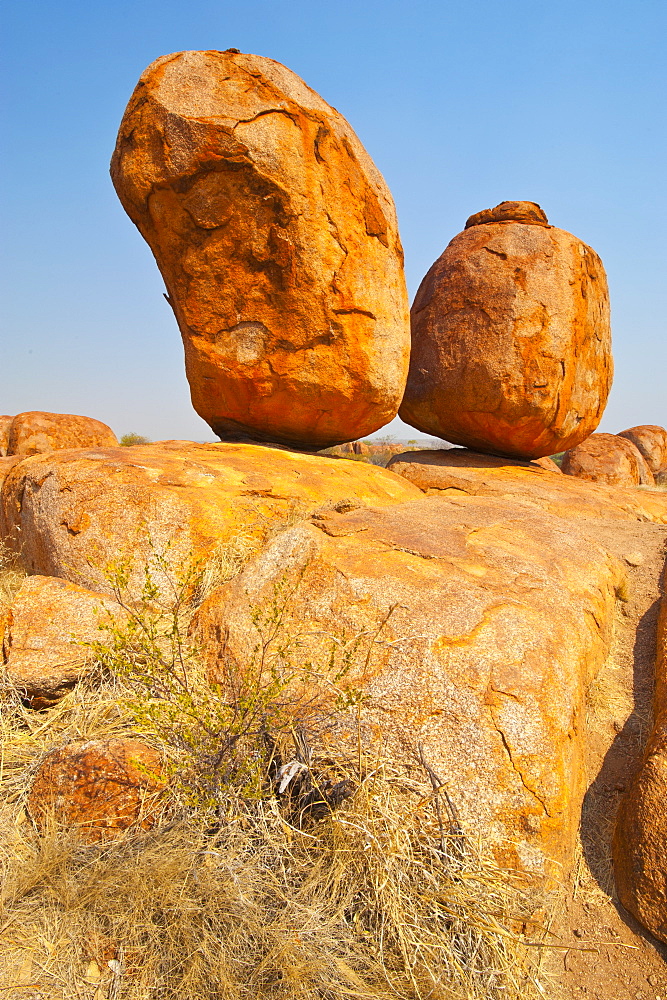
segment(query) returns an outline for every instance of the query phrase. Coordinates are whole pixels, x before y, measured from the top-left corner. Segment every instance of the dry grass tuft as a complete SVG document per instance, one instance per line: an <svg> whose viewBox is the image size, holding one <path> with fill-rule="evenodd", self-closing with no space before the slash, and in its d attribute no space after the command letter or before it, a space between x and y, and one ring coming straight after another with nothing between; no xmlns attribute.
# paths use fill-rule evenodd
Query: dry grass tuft
<svg viewBox="0 0 667 1000"><path fill-rule="evenodd" d="M8 611L26 575L25 571L21 567L17 557L0 539L0 617Z"/></svg>

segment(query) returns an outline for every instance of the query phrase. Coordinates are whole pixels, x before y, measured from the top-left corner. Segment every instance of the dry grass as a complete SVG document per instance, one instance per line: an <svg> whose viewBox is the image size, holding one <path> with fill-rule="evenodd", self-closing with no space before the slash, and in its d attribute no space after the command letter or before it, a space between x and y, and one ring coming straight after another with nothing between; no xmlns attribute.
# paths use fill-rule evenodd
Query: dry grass
<svg viewBox="0 0 667 1000"><path fill-rule="evenodd" d="M16 555L7 548L0 539L0 617L8 611L26 575L25 571L21 568Z"/></svg>
<svg viewBox="0 0 667 1000"><path fill-rule="evenodd" d="M275 794L249 804L239 800L220 827L208 830L195 814L179 813L149 833L128 833L112 844L86 846L61 831L39 837L22 805L32 774L48 749L73 740L130 732L132 722L124 708L128 693L116 682L89 683L68 694L58 706L38 714L29 711L7 690L4 697L0 824L2 883L0 922L0 980L6 997L79 998L237 1000L259 996L271 1000L330 1000L341 998L482 998L532 996L524 939L507 929L526 905L520 889L473 843L440 826L432 787L425 773L377 760L363 763L363 776L347 760L339 763L355 781L355 793L343 805L305 823L300 830L287 820Z"/></svg>

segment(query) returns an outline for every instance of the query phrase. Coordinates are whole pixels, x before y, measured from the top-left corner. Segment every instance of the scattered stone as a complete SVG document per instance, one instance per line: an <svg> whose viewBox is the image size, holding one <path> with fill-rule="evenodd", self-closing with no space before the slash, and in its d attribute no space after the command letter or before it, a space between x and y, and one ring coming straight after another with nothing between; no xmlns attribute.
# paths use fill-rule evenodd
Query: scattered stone
<svg viewBox="0 0 667 1000"><path fill-rule="evenodd" d="M402 478L368 463L348 461L250 444L198 444L183 442L163 442L144 446L58 452L25 460L8 474L0 494L0 535L18 552L28 573L65 578L88 589L113 594L103 568L113 559L128 558L131 566L130 593L139 598L144 584L143 568L152 553L165 553L170 565L184 567L189 559L207 557L217 545L241 535L257 545L265 533L298 516L308 516L320 507L352 500L358 504L391 505L420 495L418 488ZM155 582L168 584L159 572Z"/></svg>
<svg viewBox="0 0 667 1000"><path fill-rule="evenodd" d="M504 203L469 219L467 229L454 238L424 278L412 307L412 351L408 381L400 413L402 419L423 432L478 451L529 459L550 455L573 447L593 433L601 418L612 382L612 366L607 284L603 266L596 252L571 234L548 225L542 209L530 202Z"/></svg>
<svg viewBox="0 0 667 1000"><path fill-rule="evenodd" d="M14 418L12 416L4 415L0 415L0 457L3 457L7 455L7 451L9 439L9 429Z"/></svg>
<svg viewBox="0 0 667 1000"><path fill-rule="evenodd" d="M19 414L13 418L10 428L8 442L8 455L29 456L64 449L114 446L118 444L115 434L106 424L89 417L67 414L60 414L37 411L31 411Z"/></svg>
<svg viewBox="0 0 667 1000"><path fill-rule="evenodd" d="M667 429L657 425L641 425L621 432L618 436L629 439L641 453L651 472L655 475L667 469Z"/></svg>
<svg viewBox="0 0 667 1000"><path fill-rule="evenodd" d="M2 658L9 677L33 708L40 709L54 703L76 684L92 666L92 651L84 644L105 639L101 627L124 618L124 612L116 602L61 579L36 575L25 579L9 611L2 639Z"/></svg>
<svg viewBox="0 0 667 1000"><path fill-rule="evenodd" d="M42 832L54 821L58 825L77 830L82 841L90 843L112 839L133 826L148 830L154 823L156 814L156 795L165 784L161 776L162 763L160 753L140 740L125 737L103 739L71 744L48 753L36 774L27 801L28 814Z"/></svg>
<svg viewBox="0 0 667 1000"><path fill-rule="evenodd" d="M640 552L631 552L625 555L625 559L628 564L632 566L639 566L643 564L645 560L644 554Z"/></svg>
<svg viewBox="0 0 667 1000"><path fill-rule="evenodd" d="M654 699L654 727L647 744L641 766L619 806L613 840L613 859L616 888L620 902L630 912L656 937L667 944L667 883L665 879L665 858L667 854L667 812L664 805L667 800L667 596L663 596L658 624L656 673L656 685Z"/></svg>
<svg viewBox="0 0 667 1000"><path fill-rule="evenodd" d="M551 457L545 456L533 460L533 464L538 466L546 471L562 474L562 471L560 467Z"/></svg>
<svg viewBox="0 0 667 1000"><path fill-rule="evenodd" d="M633 442L624 437L603 433L590 435L584 442L566 452L563 457L561 469L564 474L610 485L632 486L641 485L654 485L654 477L649 467Z"/></svg>
<svg viewBox="0 0 667 1000"><path fill-rule="evenodd" d="M365 693L361 718L363 731L380 733L388 750L405 755L405 748L423 743L428 761L445 783L464 828L494 846L499 863L540 876L549 872L551 860L567 868L571 861L586 782L584 763L585 690L606 656L613 630L614 594L622 573L621 564L577 529L576 520L554 517L525 500L462 496L429 497L388 507L329 513L282 533L232 582L213 593L197 612L193 633L201 639L211 674L221 680L230 662L247 662L258 641L257 620L275 599L276 585L295 587L284 615L285 634L300 636L293 655L307 663L327 663L333 638L371 635L387 619L368 662L363 654L341 682ZM355 713L335 738L356 743ZM537 468L532 474L551 483L561 479Z"/></svg>
<svg viewBox="0 0 667 1000"><path fill-rule="evenodd" d="M195 409L222 439L272 441L316 450L369 434L395 416L404 390L410 349L407 295L394 204L385 182L348 123L289 69L270 59L231 51L188 51L161 57L143 73L125 112L111 166L113 181L123 206L153 250L184 340L187 375Z"/></svg>

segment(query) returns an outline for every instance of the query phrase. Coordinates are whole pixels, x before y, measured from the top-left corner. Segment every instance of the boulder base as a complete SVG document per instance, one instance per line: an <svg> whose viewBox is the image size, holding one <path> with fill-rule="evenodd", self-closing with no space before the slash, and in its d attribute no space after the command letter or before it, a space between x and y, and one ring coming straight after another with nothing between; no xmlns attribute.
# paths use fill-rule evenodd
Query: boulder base
<svg viewBox="0 0 667 1000"><path fill-rule="evenodd" d="M612 382L609 306L605 271L597 254L575 236L547 224L540 207L527 203L504 203L515 208L498 207L473 217L467 229L454 238L424 278L411 309L412 349L409 376L399 416L420 431L478 451L527 459L551 455L577 445L594 431L602 416Z"/></svg>
<svg viewBox="0 0 667 1000"><path fill-rule="evenodd" d="M125 112L112 162L112 178L122 204L151 247L166 284L184 342L186 370L195 409L224 440L258 439L317 450L363 436L384 425L396 414L404 388L409 356L409 322L402 253L393 202L386 184L346 120L294 74L272 59L231 51L186 51L160 58L143 73Z"/></svg>

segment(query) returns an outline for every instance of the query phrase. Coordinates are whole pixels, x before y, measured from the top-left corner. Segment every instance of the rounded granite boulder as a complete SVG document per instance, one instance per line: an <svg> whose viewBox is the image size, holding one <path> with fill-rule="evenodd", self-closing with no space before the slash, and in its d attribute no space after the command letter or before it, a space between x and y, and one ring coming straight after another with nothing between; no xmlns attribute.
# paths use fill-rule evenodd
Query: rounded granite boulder
<svg viewBox="0 0 667 1000"><path fill-rule="evenodd" d="M407 387L400 411L402 419L421 431L480 452L531 460L569 449L591 435L601 419L612 382L612 366L608 293L604 268L596 252L573 235L550 225L541 207L529 202L508 202L470 217L465 230L454 238L423 279L412 308L412 354Z"/></svg>

